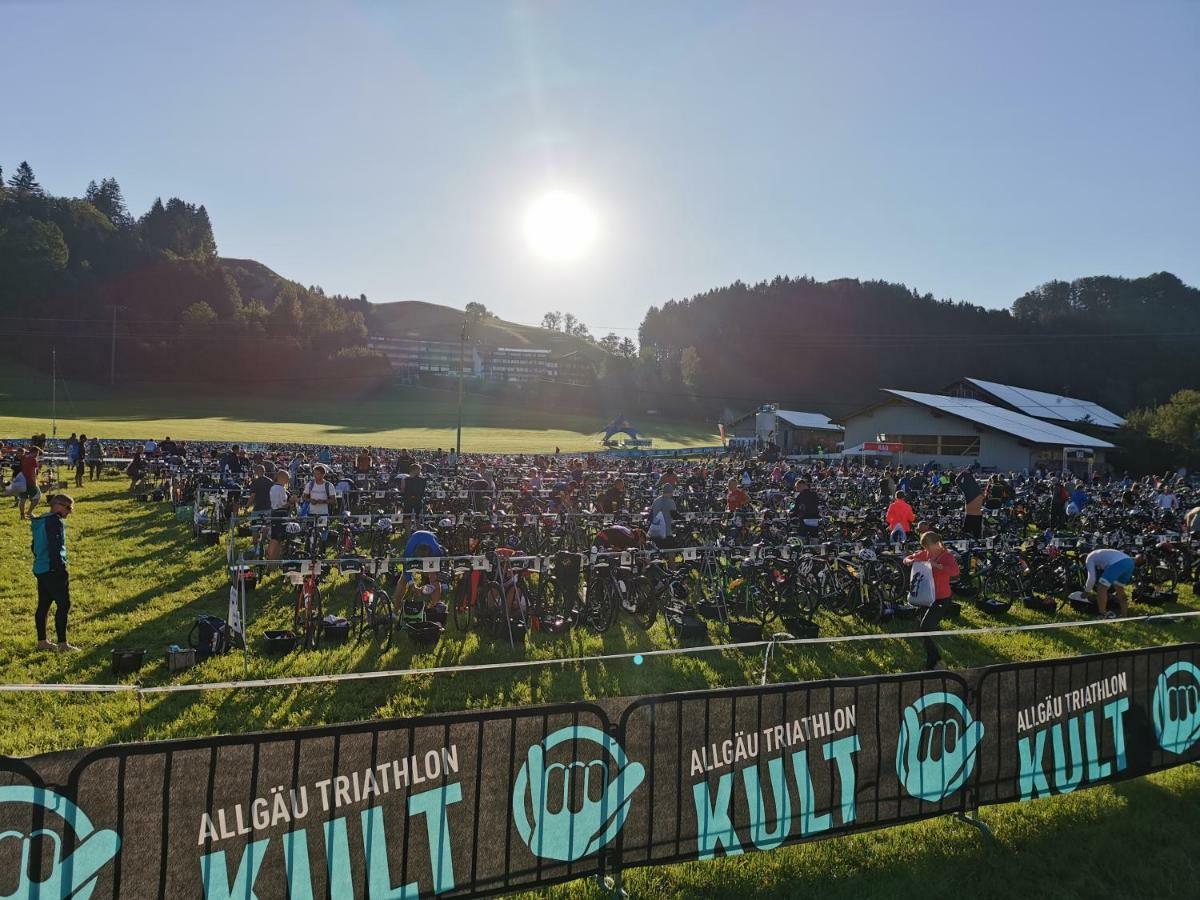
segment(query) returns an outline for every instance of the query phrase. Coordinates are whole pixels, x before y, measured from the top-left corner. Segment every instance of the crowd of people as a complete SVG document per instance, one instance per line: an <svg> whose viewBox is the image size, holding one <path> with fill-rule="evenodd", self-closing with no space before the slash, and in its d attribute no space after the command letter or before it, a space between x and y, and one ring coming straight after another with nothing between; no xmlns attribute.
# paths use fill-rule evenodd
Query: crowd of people
<svg viewBox="0 0 1200 900"><path fill-rule="evenodd" d="M679 546L682 514L700 511L724 514L744 541L763 540L770 530L813 542L827 535L830 497L877 518L880 531L898 548L910 549L903 561L929 565L935 592L921 630L935 627L959 567L943 533L950 527L952 537L981 538L986 515L1036 503L1038 522L1054 529L1064 528L1098 504L1155 509L1195 537L1200 537L1200 509L1194 484L1183 470L1139 479L1117 474L1066 477L1058 471L983 473L976 465L958 468L873 466L835 457L800 462L729 454L687 460L655 457L617 458L601 454L566 455L559 453L517 457L477 454L460 459L453 450L416 451L353 447L241 446L164 439L104 444L98 437L72 433L57 455L77 487L118 468L134 490L150 474L171 466L204 465L217 473L222 483L240 488L240 511L271 519L269 559L281 558L285 521L294 516L327 516L346 509L359 475L398 487L400 511L415 518L424 510L430 477L450 478L469 488L472 508L479 513L591 513L614 517L593 539L600 547ZM54 484L47 514L35 515L44 495L39 485L46 453L44 435L28 443L5 448L12 477L5 491L15 498L19 518L31 520L38 594L36 621L40 647L70 648L66 634L69 589L64 522L75 502ZM1124 616L1134 559L1118 547L1103 547L1089 555L1087 591L1094 591L1101 614L1110 614L1109 591ZM56 603L56 644L46 638L48 611ZM423 541L437 543L435 533L421 529ZM949 523L945 512L955 506L960 513ZM929 643L929 665L936 664L936 649Z"/></svg>

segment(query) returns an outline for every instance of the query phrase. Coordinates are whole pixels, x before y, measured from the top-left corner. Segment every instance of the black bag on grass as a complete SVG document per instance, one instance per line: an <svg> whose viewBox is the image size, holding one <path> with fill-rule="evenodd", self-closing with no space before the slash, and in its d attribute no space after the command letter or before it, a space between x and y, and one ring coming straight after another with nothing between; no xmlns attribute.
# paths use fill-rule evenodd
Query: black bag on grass
<svg viewBox="0 0 1200 900"><path fill-rule="evenodd" d="M1027 596L1022 600L1024 608L1040 613L1053 615L1057 612L1058 606L1058 602L1050 597L1041 598L1034 596Z"/></svg>
<svg viewBox="0 0 1200 900"><path fill-rule="evenodd" d="M205 659L210 656L226 652L230 648L228 623L219 617L202 614L197 616L196 622L188 636L188 645L195 650L197 660Z"/></svg>

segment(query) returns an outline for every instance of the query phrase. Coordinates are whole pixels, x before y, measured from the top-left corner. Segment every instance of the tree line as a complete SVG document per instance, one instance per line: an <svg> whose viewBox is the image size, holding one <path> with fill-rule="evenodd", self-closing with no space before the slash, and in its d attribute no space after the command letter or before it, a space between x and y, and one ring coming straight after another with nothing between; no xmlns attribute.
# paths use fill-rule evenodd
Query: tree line
<svg viewBox="0 0 1200 900"><path fill-rule="evenodd" d="M1009 309L992 309L918 293L901 284L843 279L822 282L806 277L779 277L753 285L740 282L648 310L639 330L640 356L664 387L725 406L724 397L753 398L838 416L878 400L880 387L938 392L965 375L1090 399L1121 412L1164 400L1177 390L1195 384L1195 359L1200 340L1200 292L1168 272L1135 279L1101 276L1046 284L1018 298Z"/></svg>
<svg viewBox="0 0 1200 900"><path fill-rule="evenodd" d="M81 197L53 196L43 189L29 163L21 162L6 181L0 168L0 303L5 311L1 332L8 332L14 358L45 369L50 345L56 349L61 370L74 377L107 381L112 363L112 334L117 335L115 369L122 381L161 381L202 387L228 382L251 388L301 381L320 387L374 382L387 374L386 359L366 350L365 297L327 296L321 288L282 280L268 284L220 258L207 208L178 198L158 199L140 216L131 215L117 179L110 177L88 183ZM263 295L243 293L242 285Z"/></svg>

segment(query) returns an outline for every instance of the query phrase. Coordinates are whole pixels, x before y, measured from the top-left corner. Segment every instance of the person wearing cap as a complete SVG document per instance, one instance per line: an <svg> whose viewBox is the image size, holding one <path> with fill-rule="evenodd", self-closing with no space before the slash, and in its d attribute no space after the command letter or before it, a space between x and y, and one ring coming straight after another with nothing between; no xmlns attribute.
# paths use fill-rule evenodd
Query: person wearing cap
<svg viewBox="0 0 1200 900"><path fill-rule="evenodd" d="M38 603L35 613L35 624L39 649L66 651L78 650L66 640L70 604L65 521L73 509L73 499L67 494L56 494L50 497L48 513L31 519L32 549L34 560L32 569L37 582ZM55 605L55 624L57 645L48 640L47 627L51 604Z"/></svg>

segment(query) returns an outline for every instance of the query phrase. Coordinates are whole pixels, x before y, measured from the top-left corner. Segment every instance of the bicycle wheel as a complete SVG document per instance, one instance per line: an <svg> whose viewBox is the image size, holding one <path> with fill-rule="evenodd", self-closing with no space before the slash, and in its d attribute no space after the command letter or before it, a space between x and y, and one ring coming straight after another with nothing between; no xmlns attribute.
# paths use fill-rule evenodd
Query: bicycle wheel
<svg viewBox="0 0 1200 900"><path fill-rule="evenodd" d="M495 636L508 638L509 633L508 618L504 593L499 584L493 581L488 581L483 587L478 596L478 612L481 619L489 624Z"/></svg>
<svg viewBox="0 0 1200 900"><path fill-rule="evenodd" d="M587 582L582 611L584 622L589 630L596 634L601 634L608 630L616 617L619 601L618 589L610 576L595 576Z"/></svg>
<svg viewBox="0 0 1200 900"><path fill-rule="evenodd" d="M456 629L465 633L470 628L477 599L478 589L477 585L478 573L470 571L463 574L455 588L452 603L453 618Z"/></svg>
<svg viewBox="0 0 1200 900"><path fill-rule="evenodd" d="M294 608L293 629L298 641L303 642L308 628L308 613L309 599L308 595L309 589L307 584L302 583L297 589Z"/></svg>
<svg viewBox="0 0 1200 900"><path fill-rule="evenodd" d="M631 583L626 585L630 595L630 601L627 610L633 618L643 629L647 629L652 625L656 615L657 604L656 589L659 583L644 575L638 577Z"/></svg>
<svg viewBox="0 0 1200 900"><path fill-rule="evenodd" d="M381 636L386 635L389 643L397 618L394 605L390 596L385 591L377 591L368 610L367 623L372 632L374 639L378 640Z"/></svg>
<svg viewBox="0 0 1200 900"><path fill-rule="evenodd" d="M370 595L374 593L374 586L371 580L359 573L352 586L352 593L350 607L347 616L351 632L359 636L365 627L366 613L369 603Z"/></svg>
<svg viewBox="0 0 1200 900"><path fill-rule="evenodd" d="M846 616L853 614L860 603L858 579L843 569L835 568L827 568L820 574L821 605L840 615Z"/></svg>
<svg viewBox="0 0 1200 900"><path fill-rule="evenodd" d="M316 649L324 630L322 598L319 585L313 583L309 600L305 634L305 646L309 649Z"/></svg>

